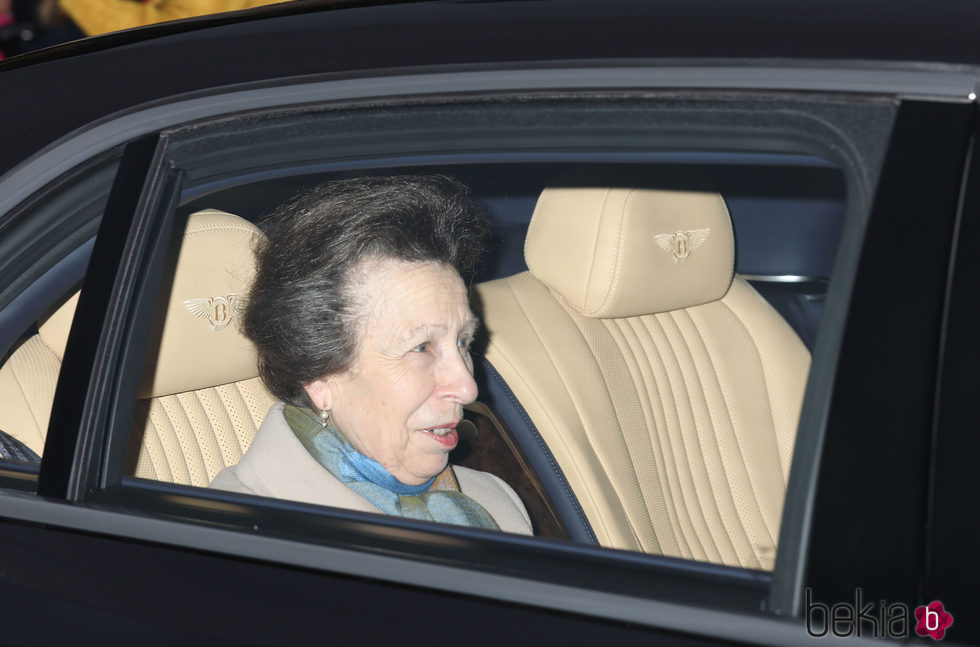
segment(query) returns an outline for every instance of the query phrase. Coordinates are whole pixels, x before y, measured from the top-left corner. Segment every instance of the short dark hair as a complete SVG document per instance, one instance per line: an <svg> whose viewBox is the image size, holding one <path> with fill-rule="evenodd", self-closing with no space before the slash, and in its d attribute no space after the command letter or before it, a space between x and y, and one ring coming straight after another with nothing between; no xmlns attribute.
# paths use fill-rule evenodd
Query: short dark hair
<svg viewBox="0 0 980 647"><path fill-rule="evenodd" d="M260 375L268 390L279 399L297 406L311 406L303 386L315 379L347 370L356 353L361 313L351 284L355 270L367 259L391 259L413 262L434 262L450 266L462 275L474 266L482 249L486 226L482 213L470 200L468 188L455 179L441 175L354 178L327 182L294 197L260 223L266 235L256 246L257 275L250 289L242 323L243 332L257 347Z"/></svg>

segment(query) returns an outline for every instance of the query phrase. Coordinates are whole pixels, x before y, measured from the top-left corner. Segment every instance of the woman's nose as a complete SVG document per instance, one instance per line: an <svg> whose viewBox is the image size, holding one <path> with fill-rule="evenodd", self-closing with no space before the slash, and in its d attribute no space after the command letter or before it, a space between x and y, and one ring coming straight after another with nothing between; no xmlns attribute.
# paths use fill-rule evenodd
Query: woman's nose
<svg viewBox="0 0 980 647"><path fill-rule="evenodd" d="M467 355L459 353L453 353L446 361L445 371L443 383L445 397L449 397L462 404L472 403L477 397L478 389L472 374L471 364Z"/></svg>

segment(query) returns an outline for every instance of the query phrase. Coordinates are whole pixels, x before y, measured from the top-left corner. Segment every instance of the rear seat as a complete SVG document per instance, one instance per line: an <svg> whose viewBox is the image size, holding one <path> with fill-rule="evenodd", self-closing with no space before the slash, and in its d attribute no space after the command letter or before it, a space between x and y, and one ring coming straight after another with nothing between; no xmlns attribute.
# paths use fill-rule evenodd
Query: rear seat
<svg viewBox="0 0 980 647"><path fill-rule="evenodd" d="M208 209L189 216L170 294L161 296L160 312L167 312L157 339L159 343L156 365L148 366L143 377L125 473L139 477L197 486L206 486L218 471L240 460L274 399L260 383L253 345L237 331L238 310L255 269L250 243L258 231L254 225L234 215ZM60 365L77 299L77 293L39 326L39 333L23 343L0 369L0 428L41 455Z"/></svg>
<svg viewBox="0 0 980 647"><path fill-rule="evenodd" d="M589 539L592 532L600 545L769 571L774 562L787 479L810 361L808 350L784 320L743 280L733 276L734 238L729 212L719 194L596 187L546 188L538 201L524 249L530 271L475 286L474 305L490 338L484 358L506 386L491 398L536 466L568 521L581 509L583 526L573 537Z"/></svg>

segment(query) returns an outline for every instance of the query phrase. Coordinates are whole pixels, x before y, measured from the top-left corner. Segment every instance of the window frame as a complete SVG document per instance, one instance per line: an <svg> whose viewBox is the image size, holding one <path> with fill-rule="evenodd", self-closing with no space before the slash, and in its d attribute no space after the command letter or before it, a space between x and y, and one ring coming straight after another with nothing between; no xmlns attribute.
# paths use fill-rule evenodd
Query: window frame
<svg viewBox="0 0 980 647"><path fill-rule="evenodd" d="M950 260L974 108L970 102L905 102L899 112L862 248L845 333L840 340L840 363L828 409L818 479L821 483L813 492L809 556L804 580L817 600L852 601L859 586L869 598L914 605L930 602L923 599L923 581L927 567L925 530L928 525L929 467L931 455ZM895 231L914 232L914 258L895 240ZM861 493L880 493L869 506L846 505ZM803 590L797 587L790 608L797 613L801 610ZM885 573L877 565L880 559L892 565Z"/></svg>
<svg viewBox="0 0 980 647"><path fill-rule="evenodd" d="M975 251L980 240L980 160L976 148L980 125L980 117L974 105L969 146L949 268L948 288L936 389L936 411L930 444L929 485L924 543L924 573L921 591L923 601L941 600L948 610L974 608L979 597L970 576L980 570L980 560L974 547L980 539L980 532L971 513L971 495L980 485L980 473L974 464L978 448L978 437L971 432L976 399L975 368L980 357L980 351L975 332L980 313L975 293L980 273L980 263ZM973 644L980 644L980 626L963 623L955 631L956 639Z"/></svg>
<svg viewBox="0 0 980 647"><path fill-rule="evenodd" d="M0 218L0 259L0 273L15 277L0 288L0 360L5 361L18 345L20 336L57 302L78 287L90 258L95 236L119 163L122 149L112 148L77 166L56 181L41 188ZM0 460L0 486L28 491L36 491L39 465Z"/></svg>

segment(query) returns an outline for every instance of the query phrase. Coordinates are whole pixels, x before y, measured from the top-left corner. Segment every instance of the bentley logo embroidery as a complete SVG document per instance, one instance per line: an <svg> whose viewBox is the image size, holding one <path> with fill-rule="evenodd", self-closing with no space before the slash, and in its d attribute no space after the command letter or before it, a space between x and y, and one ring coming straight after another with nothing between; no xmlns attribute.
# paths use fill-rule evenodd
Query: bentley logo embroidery
<svg viewBox="0 0 980 647"><path fill-rule="evenodd" d="M672 256L674 262L683 261L695 250L703 244L707 239L710 232L710 227L686 231L680 230L673 233L658 234L653 236L659 246Z"/></svg>
<svg viewBox="0 0 980 647"><path fill-rule="evenodd" d="M240 313L243 305L242 293L232 293L225 295L220 294L213 297L195 298L186 300L182 303L189 312L199 318L205 319L211 330L216 332L225 329Z"/></svg>

